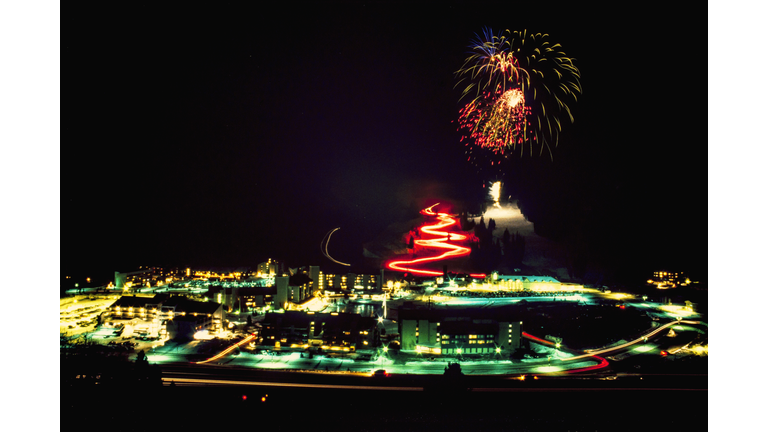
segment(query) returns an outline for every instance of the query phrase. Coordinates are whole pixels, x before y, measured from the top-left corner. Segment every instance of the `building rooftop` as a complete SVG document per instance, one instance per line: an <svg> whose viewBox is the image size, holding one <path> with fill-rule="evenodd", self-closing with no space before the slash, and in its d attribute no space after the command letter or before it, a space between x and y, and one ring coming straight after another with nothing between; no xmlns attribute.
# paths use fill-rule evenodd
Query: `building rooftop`
<svg viewBox="0 0 768 432"><path fill-rule="evenodd" d="M207 314L216 312L221 306L221 304L214 302L202 302L191 300L182 296L172 296L163 302L161 306L175 306L175 312L198 313Z"/></svg>
<svg viewBox="0 0 768 432"><path fill-rule="evenodd" d="M514 275L504 275L498 274L498 280L512 281L531 282L538 282L561 283L556 279L549 276L536 276Z"/></svg>
<svg viewBox="0 0 768 432"><path fill-rule="evenodd" d="M483 320L508 321L510 322L519 321L519 317L524 313L525 305L508 305L507 307L501 308L490 308L490 309L479 307L435 309L417 308L401 308L390 310L391 314L399 321L406 320L426 320L434 322L438 321L442 323L450 321L465 323L479 322Z"/></svg>
<svg viewBox="0 0 768 432"><path fill-rule="evenodd" d="M460 321L445 321L441 322L440 330L441 334L461 335L476 334L495 334L498 330L498 324L492 323L481 323L473 321L467 321L464 320Z"/></svg>
<svg viewBox="0 0 768 432"><path fill-rule="evenodd" d="M153 297L127 296L122 296L109 306L112 308L116 307L125 308L140 308L149 305L154 305L172 307L178 312L196 313L207 314L216 312L222 305L214 302L202 302L191 300L182 296L169 296L165 294L158 294Z"/></svg>
<svg viewBox="0 0 768 432"><path fill-rule="evenodd" d="M122 296L114 302L108 307L112 308L116 307L125 308L130 308L128 307L139 308L144 307L149 304L158 304L162 303L163 296L159 294L152 297L138 296Z"/></svg>
<svg viewBox="0 0 768 432"><path fill-rule="evenodd" d="M239 296L266 295L276 295L277 291L277 286L271 286L269 287L248 287L238 288L237 292Z"/></svg>

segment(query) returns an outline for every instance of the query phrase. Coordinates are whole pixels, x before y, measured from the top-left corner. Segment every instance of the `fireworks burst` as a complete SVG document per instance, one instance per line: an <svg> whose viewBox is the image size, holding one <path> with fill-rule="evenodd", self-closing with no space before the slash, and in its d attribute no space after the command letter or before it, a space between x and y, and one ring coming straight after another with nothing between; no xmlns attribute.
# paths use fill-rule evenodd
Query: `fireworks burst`
<svg viewBox="0 0 768 432"><path fill-rule="evenodd" d="M473 97L460 112L459 124L469 142L498 155L508 153L519 146L522 152L526 144L533 154L533 147L539 147L542 154L545 146L552 157L551 146L557 146L562 125L560 118L564 115L573 123L573 116L568 103L575 100L581 92L580 73L571 59L564 54L560 45L549 43L547 34L507 31L497 37L488 29L473 43L471 54L456 75L459 79L457 85L466 84L461 98Z"/></svg>
<svg viewBox="0 0 768 432"><path fill-rule="evenodd" d="M511 89L500 94L486 95L479 101L472 101L463 108L460 113L460 124L469 131L469 135L478 146L489 149L495 153L503 153L509 145L513 146L524 143L527 131L526 124L526 117L530 112L530 107L525 106L525 98L523 92L519 89Z"/></svg>

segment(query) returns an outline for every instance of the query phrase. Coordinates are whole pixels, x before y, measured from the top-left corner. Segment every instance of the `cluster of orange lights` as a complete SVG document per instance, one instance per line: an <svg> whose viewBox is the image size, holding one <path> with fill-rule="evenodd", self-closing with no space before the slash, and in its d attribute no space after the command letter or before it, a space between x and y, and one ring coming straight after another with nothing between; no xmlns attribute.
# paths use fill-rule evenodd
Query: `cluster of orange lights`
<svg viewBox="0 0 768 432"><path fill-rule="evenodd" d="M265 394L262 398L261 396L261 402L266 402L268 395L269 394ZM242 400L245 401L247 400L247 395L242 395Z"/></svg>

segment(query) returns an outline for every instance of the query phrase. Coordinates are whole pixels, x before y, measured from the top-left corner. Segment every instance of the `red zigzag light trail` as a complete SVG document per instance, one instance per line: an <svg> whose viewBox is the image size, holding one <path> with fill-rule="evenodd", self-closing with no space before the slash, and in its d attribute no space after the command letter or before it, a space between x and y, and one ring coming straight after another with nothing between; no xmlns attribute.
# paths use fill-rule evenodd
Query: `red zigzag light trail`
<svg viewBox="0 0 768 432"><path fill-rule="evenodd" d="M441 230L456 224L456 220L450 215L446 213L435 213L432 209L440 203L438 203L424 209L420 213L427 216L436 216L440 222L432 225L426 225L419 228L421 232L428 235L434 236L437 238L414 240L415 244L423 247L430 248L447 249L447 251L437 256L427 257L411 260L403 260L391 261L385 264L387 268L398 271L409 272L420 275L431 276L442 276L443 272L438 271L417 269L410 266L452 258L470 255L470 248L448 243L448 241L462 241L467 239L466 235ZM486 274L470 274L471 277L480 278L484 278Z"/></svg>

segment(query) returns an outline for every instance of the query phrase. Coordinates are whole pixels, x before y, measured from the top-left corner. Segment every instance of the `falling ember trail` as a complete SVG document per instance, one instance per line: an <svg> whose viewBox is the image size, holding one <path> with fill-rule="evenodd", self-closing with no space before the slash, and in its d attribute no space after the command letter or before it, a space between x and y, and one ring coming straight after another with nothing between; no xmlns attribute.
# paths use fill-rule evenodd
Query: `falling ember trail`
<svg viewBox="0 0 768 432"><path fill-rule="evenodd" d="M422 210L420 213L426 216L437 217L439 222L431 225L425 225L419 228L422 233L434 237L430 239L422 239L413 241L415 244L426 248L434 248L447 250L440 255L410 260L399 260L391 261L385 264L386 267L393 270L428 276L442 276L443 272L431 270L418 269L411 266L470 255L470 249L466 247L456 245L448 242L462 241L466 240L468 236L443 230L456 224L457 220L447 213L436 213L432 210L440 203L438 203ZM484 278L486 274L470 274L470 276L477 278Z"/></svg>

